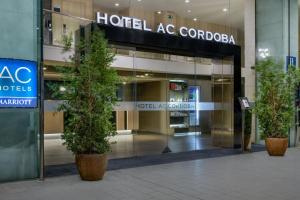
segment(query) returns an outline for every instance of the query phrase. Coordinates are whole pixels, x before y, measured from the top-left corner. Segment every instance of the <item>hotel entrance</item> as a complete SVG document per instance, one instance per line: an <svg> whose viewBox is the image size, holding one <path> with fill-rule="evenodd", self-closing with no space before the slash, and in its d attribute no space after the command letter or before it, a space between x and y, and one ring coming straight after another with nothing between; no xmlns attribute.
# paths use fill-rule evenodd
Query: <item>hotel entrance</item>
<svg viewBox="0 0 300 200"><path fill-rule="evenodd" d="M56 12L46 11L45 25L50 25L44 37L49 39L49 44L45 50L45 66L44 70L45 86L44 130L45 136L45 165L56 165L75 162L73 156L62 144L61 135L64 130L64 113L56 111L57 105L65 99L54 99L48 86L53 82L62 84L59 88L60 92L65 92L69 89L63 86L61 78L53 66L63 64L74 52L61 53L61 41L69 42L71 47L75 47L74 43L81 37L88 39L88 35L98 28L103 31L112 50L115 54L115 59L111 67L115 68L121 79L117 92L118 101L114 108L112 121L118 134L110 139L112 148L108 155L109 159L113 159L196 151L201 150L211 150L227 148L241 148L241 113L237 99L241 96L241 47L243 43L242 35L236 27L231 27L226 20L226 15L222 16L219 21L206 20L204 16L198 19L194 19L179 10L174 9L161 11L156 8L146 5L146 2L136 2L132 1L117 8L111 8L102 1L94 2L93 6L87 3L85 7L74 2L81 13L88 13L84 18L78 18L81 14L66 5L59 8L66 13L70 12L72 15L62 15ZM200 5L202 10L198 13L208 10L208 5ZM161 6L170 4L165 1L159 1ZM158 5L147 1L151 5Z"/></svg>
<svg viewBox="0 0 300 200"><path fill-rule="evenodd" d="M110 159L162 154L163 153L173 153L212 149L229 148L234 148L234 108L233 104L234 98L234 92L233 61L231 56L222 59L184 56L138 50L130 47L111 45L112 50L116 53L116 58L112 66L116 69L121 79L121 83L117 92L118 101L113 113L113 120L118 135L111 138L112 150L108 155ZM60 137L63 131L64 112L56 112L55 109L60 100L51 99L51 94L46 94L49 99L45 101L45 153L45 165L56 165L74 162L73 155L62 144ZM47 85L53 81L60 82L52 79L46 80L45 88L47 92ZM64 92L63 84L60 89Z"/></svg>
<svg viewBox="0 0 300 200"><path fill-rule="evenodd" d="M211 59L196 57L191 57L120 49L116 48L118 59L123 60L122 64L116 67L122 80L122 84L119 88L118 93L119 102L115 109L114 118L118 135L114 137L115 141L111 155L113 157L121 157L149 155L173 152L182 152L206 149L227 148L233 148L233 66L231 58L217 59ZM132 69L124 67L124 63L128 63Z"/></svg>

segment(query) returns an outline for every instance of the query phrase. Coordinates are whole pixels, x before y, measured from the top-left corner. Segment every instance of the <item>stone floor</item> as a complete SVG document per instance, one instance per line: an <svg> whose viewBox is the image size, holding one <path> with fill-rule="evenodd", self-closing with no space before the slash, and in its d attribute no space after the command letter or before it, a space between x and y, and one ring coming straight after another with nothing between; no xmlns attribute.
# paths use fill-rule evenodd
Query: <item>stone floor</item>
<svg viewBox="0 0 300 200"><path fill-rule="evenodd" d="M34 181L28 181L0 184L0 200L46 200L50 199L69 200L160 200L251 200L255 199L260 200L286 200L299 199L300 191L300 148L289 149L285 157L269 157L266 152L251 153L215 158L173 163L120 170L108 171L103 181L97 182L87 182L81 181L77 175L54 178L48 178L44 182Z"/></svg>

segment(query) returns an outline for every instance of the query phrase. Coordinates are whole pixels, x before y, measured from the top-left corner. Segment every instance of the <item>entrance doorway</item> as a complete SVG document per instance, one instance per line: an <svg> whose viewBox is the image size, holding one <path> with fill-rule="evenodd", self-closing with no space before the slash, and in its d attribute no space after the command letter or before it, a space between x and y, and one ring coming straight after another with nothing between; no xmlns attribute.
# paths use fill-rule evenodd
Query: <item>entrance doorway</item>
<svg viewBox="0 0 300 200"><path fill-rule="evenodd" d="M118 100L114 113L114 122L118 134L111 139L112 150L108 155L110 159L117 158L151 155L165 153L174 153L206 149L229 148L234 148L234 108L233 104L234 92L233 61L231 57L220 59L212 59L197 57L180 56L176 55L141 51L131 48L112 46L116 54L116 59L113 66L117 71L122 81L117 92ZM60 137L63 130L63 113L55 113L55 105L60 101L48 99L45 103L45 165L54 165L74 162L73 155L63 146ZM51 95L44 95L50 98ZM56 80L46 80L50 82Z"/></svg>

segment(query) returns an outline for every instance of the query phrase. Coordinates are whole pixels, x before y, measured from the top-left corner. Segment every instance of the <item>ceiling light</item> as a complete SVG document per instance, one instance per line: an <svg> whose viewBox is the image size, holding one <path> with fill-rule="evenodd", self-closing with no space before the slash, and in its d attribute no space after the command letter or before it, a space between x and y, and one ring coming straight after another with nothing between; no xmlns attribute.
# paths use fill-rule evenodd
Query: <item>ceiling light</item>
<svg viewBox="0 0 300 200"><path fill-rule="evenodd" d="M191 13L191 10L187 10L188 13Z"/></svg>
<svg viewBox="0 0 300 200"><path fill-rule="evenodd" d="M161 14L161 11L157 11L157 14Z"/></svg>
<svg viewBox="0 0 300 200"><path fill-rule="evenodd" d="M229 10L227 8L223 8L222 10L223 12L227 12Z"/></svg>
<svg viewBox="0 0 300 200"><path fill-rule="evenodd" d="M47 67L43 67L43 70L47 70Z"/></svg>
<svg viewBox="0 0 300 200"><path fill-rule="evenodd" d="M138 0L136 1L141 2L143 0Z"/></svg>
<svg viewBox="0 0 300 200"><path fill-rule="evenodd" d="M269 56L270 56L270 52L268 48L262 49L264 48L260 48L258 49L259 55L260 57L265 58Z"/></svg>
<svg viewBox="0 0 300 200"><path fill-rule="evenodd" d="M185 3L189 3L191 1L189 0L185 0Z"/></svg>
<svg viewBox="0 0 300 200"><path fill-rule="evenodd" d="M115 3L115 6L118 7L119 5L119 3Z"/></svg>
<svg viewBox="0 0 300 200"><path fill-rule="evenodd" d="M193 21L197 21L197 18L194 18Z"/></svg>

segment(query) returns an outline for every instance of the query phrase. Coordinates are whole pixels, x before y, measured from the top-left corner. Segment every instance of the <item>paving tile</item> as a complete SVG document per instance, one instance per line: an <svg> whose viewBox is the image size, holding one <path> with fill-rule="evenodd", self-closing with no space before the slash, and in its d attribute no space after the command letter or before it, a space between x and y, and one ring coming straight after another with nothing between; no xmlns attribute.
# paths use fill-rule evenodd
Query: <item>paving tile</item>
<svg viewBox="0 0 300 200"><path fill-rule="evenodd" d="M103 181L97 182L89 182L81 181L77 175L49 178L43 182L37 181L28 181L0 184L0 200L50 200L54 199L69 200L133 200L244 200L251 200L255 199L262 200L290 200L299 199L300 193L299 187L300 183L300 149L296 148L288 149L287 155L282 158L275 158L267 156L266 152L262 152L247 154L181 162L166 164L110 171L107 172Z"/></svg>

